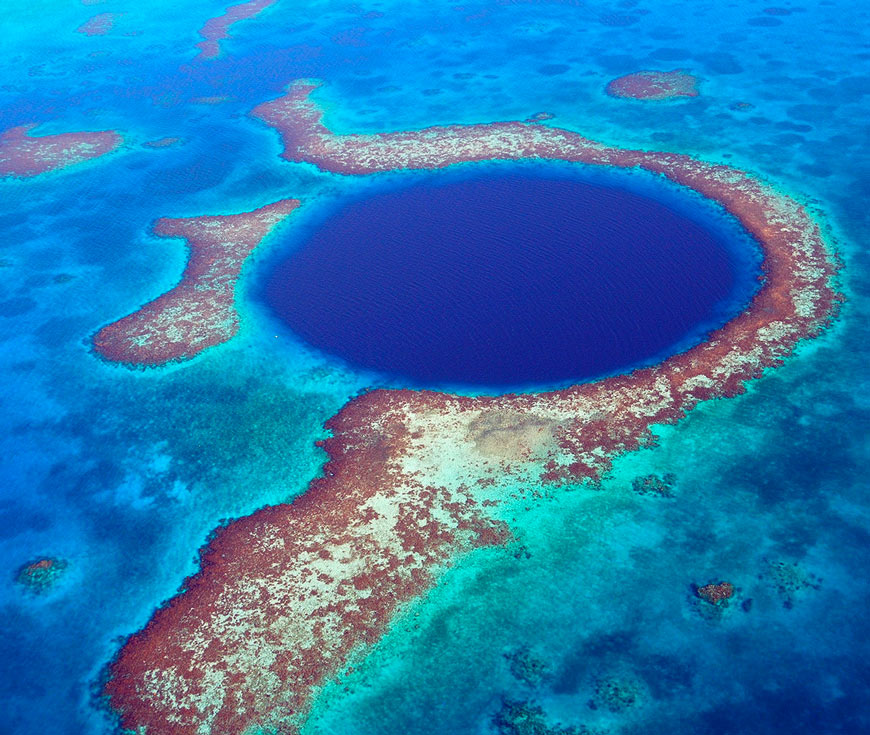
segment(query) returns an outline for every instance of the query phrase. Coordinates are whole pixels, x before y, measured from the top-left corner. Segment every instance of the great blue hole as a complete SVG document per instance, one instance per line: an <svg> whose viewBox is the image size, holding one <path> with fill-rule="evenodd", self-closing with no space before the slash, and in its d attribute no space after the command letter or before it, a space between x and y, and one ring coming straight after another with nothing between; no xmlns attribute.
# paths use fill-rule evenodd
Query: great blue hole
<svg viewBox="0 0 870 735"><path fill-rule="evenodd" d="M736 224L695 197L655 183L640 187L600 178L557 172L504 171L413 182L344 201L273 260L262 281L262 295L271 311L303 341L355 367L375 371L413 387L465 386L501 390L575 383L657 362L700 341L739 312L758 286L759 254Z"/></svg>

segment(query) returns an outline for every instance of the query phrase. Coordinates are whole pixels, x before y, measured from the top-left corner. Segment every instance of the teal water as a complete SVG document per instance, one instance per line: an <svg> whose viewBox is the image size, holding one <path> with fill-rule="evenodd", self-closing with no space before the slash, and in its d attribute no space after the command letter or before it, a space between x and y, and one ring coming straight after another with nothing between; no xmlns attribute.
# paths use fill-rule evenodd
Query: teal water
<svg viewBox="0 0 870 735"><path fill-rule="evenodd" d="M0 504L0 733L105 733L115 727L93 696L100 673L124 637L139 628L195 567L195 551L220 522L299 494L322 467L322 424L350 397L383 378L350 370L288 337L277 338L265 313L249 303L239 338L185 365L144 373L104 364L87 351L90 334L176 283L185 259L180 244L148 235L153 218L241 211L290 195L326 203L370 185L280 161L278 137L244 113L302 75L328 82L317 94L337 132L366 132L555 114L554 123L613 144L676 151L747 168L813 205L843 255L848 302L836 327L736 399L703 405L678 426L664 430L660 446L622 459L599 491L568 490L519 514L518 533L529 554L486 550L464 559L427 599L415 605L366 659L347 693L338 685L325 691L308 726L308 733L486 733L505 699L538 703L546 728L561 723L628 733L867 732L867 668L868 458L868 175L867 132L870 57L864 44L867 11L851 1L793 5L791 14L764 13L765 4L695 2L412 4L285 1L234 28L223 59L193 64L196 29L223 8L216 2L134 4L111 0L94 6L49 1L5 10L4 53L0 63L0 128L44 120L39 132L115 128L126 136L123 151L78 168L26 181L0 181L0 362L3 372ZM652 105L608 98L602 91L608 79L643 68L685 68L700 76L700 97ZM69 572L54 592L34 598L13 582L19 565L45 553L69 559ZM720 620L704 619L692 603L692 585L723 579L734 582L740 599ZM677 477L670 499L632 493L634 478L671 472ZM106 37L84 37L73 31L94 13L124 13ZM529 683L510 671L524 646L547 674ZM603 700L604 684L619 680L634 702L613 712ZM168 135L184 139L179 147L150 150L141 143ZM268 258L271 242L245 272L243 291ZM786 573L804 587L788 596L775 588ZM193 101L217 94L232 98L215 106Z"/></svg>

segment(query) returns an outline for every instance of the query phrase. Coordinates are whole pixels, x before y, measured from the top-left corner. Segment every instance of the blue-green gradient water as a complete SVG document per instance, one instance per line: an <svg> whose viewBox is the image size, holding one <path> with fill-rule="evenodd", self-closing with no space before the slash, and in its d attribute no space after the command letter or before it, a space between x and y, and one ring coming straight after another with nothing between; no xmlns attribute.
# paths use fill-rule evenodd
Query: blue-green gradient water
<svg viewBox="0 0 870 735"><path fill-rule="evenodd" d="M238 212L292 195L308 201L297 222L310 227L330 202L355 196L372 184L281 161L278 136L245 114L299 76L326 80L317 97L336 132L366 132L555 115L553 123L614 145L674 151L751 170L812 206L842 254L847 302L837 325L735 399L703 404L678 426L662 429L660 445L620 459L600 490L569 489L529 505L515 524L524 550L486 550L465 558L360 663L354 682L324 690L305 731L310 734L489 733L505 699L538 705L542 728L571 725L615 733L860 733L870 731L867 569L870 557L868 306L870 55L866 45L867 10L844 0L770 7L761 2L588 2L354 3L283 1L233 28L222 59L194 62L197 31L223 4L107 1L88 6L69 0L4 7L0 87L0 128L42 121L41 133L117 128L127 141L118 154L31 180L0 180L0 363L4 388L0 396L0 732L21 735L111 734L115 725L95 697L105 662L196 567L195 552L220 522L293 497L321 470L323 423L357 392L390 379L348 368L278 329L267 310L247 296L278 244L277 237L248 263L241 283L243 324L239 337L189 363L161 370L135 371L102 363L88 349L90 334L177 283L186 258L181 243L149 235L154 218ZM700 96L652 105L609 98L602 92L609 79L637 70L685 68L700 77ZM43 554L69 559L69 572L51 594L31 596L13 581L19 565ZM736 584L739 600L719 619L700 615L691 586L723 579ZM632 481L651 473L676 476L670 498L637 494ZM83 36L74 29L98 12L122 13L107 36ZM151 150L141 144L167 136L182 138L179 146ZM521 656L542 676L517 676Z"/></svg>

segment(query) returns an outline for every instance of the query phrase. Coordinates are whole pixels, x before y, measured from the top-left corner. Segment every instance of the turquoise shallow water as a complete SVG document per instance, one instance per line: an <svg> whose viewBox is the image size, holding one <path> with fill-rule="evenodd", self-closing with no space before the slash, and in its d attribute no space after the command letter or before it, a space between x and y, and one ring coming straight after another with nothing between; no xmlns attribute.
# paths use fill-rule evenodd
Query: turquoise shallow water
<svg viewBox="0 0 870 735"><path fill-rule="evenodd" d="M545 727L560 722L626 733L866 732L868 726L866 626L868 539L867 275L868 113L870 58L862 42L867 13L855 2L790 5L791 14L764 13L765 4L695 2L406 4L278 3L259 17L234 27L223 59L195 65L196 28L223 8L218 2L132 4L111 0L96 6L47 2L9 10L0 69L0 128L44 120L40 133L112 128L123 132L126 146L108 158L29 181L0 181L0 337L3 481L0 485L0 733L111 733L113 725L93 697L101 670L124 636L139 628L195 567L195 551L222 520L292 498L317 474L324 458L314 444L326 419L378 376L354 373L285 336L277 340L265 313L248 304L240 337L182 366L140 373L102 363L87 351L91 333L174 284L185 260L178 243L148 235L153 218L241 211L288 195L328 201L370 185L280 161L278 136L244 114L301 75L327 80L318 93L337 132L370 132L445 123L520 119L544 110L556 115L554 123L610 143L687 153L748 168L814 206L842 252L848 301L838 325L736 399L704 405L664 433L660 446L622 459L599 491L569 490L520 512L516 527L527 552L483 550L465 559L378 644L350 684L327 688L307 728L310 733L489 732L504 699L537 702ZM652 105L608 98L602 91L608 79L642 68L685 68L700 76L700 97ZM13 583L19 564L46 553L69 559L69 573L53 593L35 598ZM741 601L718 620L703 619L691 602L691 584L732 580ZM670 499L632 493L632 480L652 473L676 475ZM73 31L91 15L105 11L123 13L107 37L85 37ZM523 681L511 664L525 647L546 674ZM601 693L617 680L634 702L612 712ZM140 145L167 135L184 139L179 147L151 150ZM250 263L243 291L266 261L268 250ZM215 106L193 101L210 95L232 98ZM784 575L804 589L781 593Z"/></svg>

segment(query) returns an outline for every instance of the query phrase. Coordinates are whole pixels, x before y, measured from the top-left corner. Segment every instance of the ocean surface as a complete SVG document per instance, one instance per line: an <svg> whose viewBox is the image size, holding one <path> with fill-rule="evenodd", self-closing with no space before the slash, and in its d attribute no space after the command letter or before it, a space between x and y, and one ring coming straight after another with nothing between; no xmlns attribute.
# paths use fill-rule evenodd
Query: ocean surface
<svg viewBox="0 0 870 735"><path fill-rule="evenodd" d="M324 80L316 95L337 133L368 133L527 118L545 110L557 125L615 146L678 152L747 169L810 207L845 263L840 286L847 298L838 322L736 398L703 403L678 424L661 428L658 445L621 457L596 491L573 488L531 504L514 526L523 549L483 549L461 558L359 663L353 686L333 682L318 697L304 735L559 733L569 727L628 734L870 733L870 582L870 397L870 216L870 49L867 44L868 8L847 0L794 3L634 0L589 2L350 3L279 0L258 16L234 25L218 59L195 61L198 29L227 6L214 2L37 1L3 7L3 53L0 59L0 130L39 121L38 134L113 129L125 136L122 149L103 158L30 179L0 178L0 458L0 733L12 735L106 735L119 731L99 694L106 664L197 567L197 551L223 522L296 497L322 471L324 422L362 390L446 382L473 383L473 393L500 392L513 383L565 384L564 362L543 380L523 374L420 374L320 349L277 320L261 290L291 252L338 241L332 227L357 202L377 200L385 217L412 192L434 193L435 180L405 172L355 178L282 161L279 136L246 113L300 77ZM151 234L154 219L241 212L285 197L305 199L298 218L247 262L238 293L243 326L237 338L181 365L139 371L101 361L89 348L93 333L177 284L187 258L182 242ZM721 212L651 181L586 180L658 202L727 245L735 275L756 267L750 243ZM609 80L637 70L678 68L699 77L699 96L656 103L610 98L603 91ZM54 589L36 595L15 581L21 565L47 555L69 563ZM722 579L738 587L740 602L714 618L700 614L694 587ZM668 349L737 294L717 279L704 308L663 342ZM532 714L528 730L497 729L506 702L523 702ZM118 14L105 36L76 33L83 22L103 11ZM636 479L672 475L668 495L635 493ZM632 351L627 361L589 366L588 376L655 356ZM437 272L455 274L456 238ZM476 179L463 175L437 186L459 192ZM400 267L399 242L387 242L390 263ZM165 149L143 146L166 136L181 140ZM314 313L330 294L309 292ZM681 270L681 294L697 286ZM471 255L480 274L489 259Z"/></svg>

